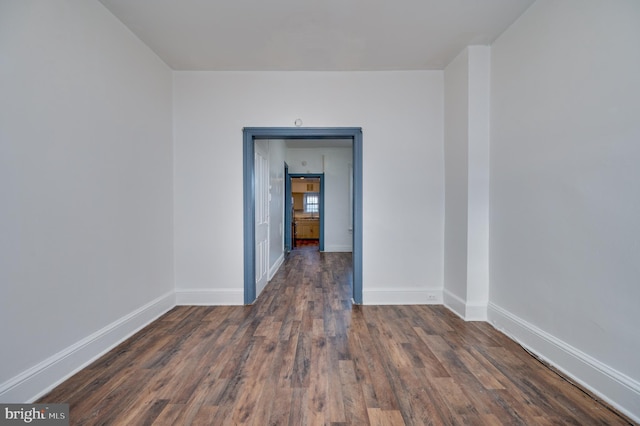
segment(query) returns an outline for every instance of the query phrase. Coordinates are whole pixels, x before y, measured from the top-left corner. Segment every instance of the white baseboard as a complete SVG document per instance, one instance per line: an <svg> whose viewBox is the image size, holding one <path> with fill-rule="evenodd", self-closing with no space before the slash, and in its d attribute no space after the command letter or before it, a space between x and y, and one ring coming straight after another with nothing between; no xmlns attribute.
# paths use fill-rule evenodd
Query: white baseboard
<svg viewBox="0 0 640 426"><path fill-rule="evenodd" d="M175 306L174 292L171 291L101 329L28 369L0 385L0 402L30 403L52 390L56 386L92 362Z"/></svg>
<svg viewBox="0 0 640 426"><path fill-rule="evenodd" d="M466 302L456 295L447 290L444 290L444 305L453 312L466 321L487 321L487 305L482 303L477 303L477 304Z"/></svg>
<svg viewBox="0 0 640 426"><path fill-rule="evenodd" d="M466 308L466 321L487 321L488 316L487 315L488 308L486 303L480 303L476 304L472 303L467 303Z"/></svg>
<svg viewBox="0 0 640 426"><path fill-rule="evenodd" d="M225 289L176 289L175 293L176 301L176 305L202 305L206 306L229 305L244 305L244 289L227 288Z"/></svg>
<svg viewBox="0 0 640 426"><path fill-rule="evenodd" d="M442 289L425 290L421 290L410 288L382 288L380 289L363 289L363 304L368 305L395 305L428 304L443 304Z"/></svg>
<svg viewBox="0 0 640 426"><path fill-rule="evenodd" d="M271 280L275 275L278 270L283 263L285 258L285 254L283 252L271 268L270 268L268 277L268 281L272 281Z"/></svg>
<svg viewBox="0 0 640 426"><path fill-rule="evenodd" d="M325 245L324 248L324 252L352 252L352 246L350 245Z"/></svg>
<svg viewBox="0 0 640 426"><path fill-rule="evenodd" d="M633 379L597 360L576 348L520 318L497 305L490 303L488 309L488 319L491 324L540 358L568 376L572 380L587 389L610 405L636 422L640 423L640 382Z"/></svg>
<svg viewBox="0 0 640 426"><path fill-rule="evenodd" d="M443 304L450 310L461 318L465 320L465 302L460 298L454 294L449 291L445 289L443 292Z"/></svg>

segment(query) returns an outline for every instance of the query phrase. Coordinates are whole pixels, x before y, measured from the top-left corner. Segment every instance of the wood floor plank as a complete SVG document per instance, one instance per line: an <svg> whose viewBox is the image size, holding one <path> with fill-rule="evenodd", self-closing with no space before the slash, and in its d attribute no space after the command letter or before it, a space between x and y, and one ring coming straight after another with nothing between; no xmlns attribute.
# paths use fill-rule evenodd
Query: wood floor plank
<svg viewBox="0 0 640 426"><path fill-rule="evenodd" d="M370 426L400 426L405 425L404 421L400 412L396 410L388 411L390 410L383 410L379 408L368 408L368 416L370 420Z"/></svg>
<svg viewBox="0 0 640 426"><path fill-rule="evenodd" d="M148 400L142 403L133 402L130 409L122 413L116 417L113 422L115 424L146 424L150 425L154 423L156 419L168 404L168 400L158 399L151 400Z"/></svg>
<svg viewBox="0 0 640 426"><path fill-rule="evenodd" d="M345 412L345 416L349 424L365 425L369 423L364 400L364 395L359 385L357 380L353 361L341 360L338 365L343 392Z"/></svg>
<svg viewBox="0 0 640 426"><path fill-rule="evenodd" d="M197 411L193 417L191 422L191 426L211 426L211 421L215 416L217 412L218 408L213 406L201 406Z"/></svg>
<svg viewBox="0 0 640 426"><path fill-rule="evenodd" d="M452 378L442 378L436 377L431 380L438 393L442 394L444 402L449 408L452 413L462 416L467 415L479 415L472 403L462 390L456 381Z"/></svg>
<svg viewBox="0 0 640 426"><path fill-rule="evenodd" d="M331 337L327 339L328 360L330 368L328 370L328 392L329 398L327 402L327 417L330 422L335 423L346 423L343 389L339 370L337 367L341 359L339 350L343 345L344 337Z"/></svg>
<svg viewBox="0 0 640 426"><path fill-rule="evenodd" d="M289 420L293 395L293 389L288 387L275 387L272 393L273 400L271 406L269 417L268 425L285 425L289 424Z"/></svg>
<svg viewBox="0 0 640 426"><path fill-rule="evenodd" d="M181 418L181 414L184 409L184 404L167 404L163 409L158 415L154 421L154 426L171 426L175 425L180 422L177 420Z"/></svg>
<svg viewBox="0 0 640 426"><path fill-rule="evenodd" d="M179 421L184 424L191 424L201 411L203 405L203 401L207 396L203 394L194 394L190 400L185 404L183 404L183 409L180 414Z"/></svg>
<svg viewBox="0 0 640 426"><path fill-rule="evenodd" d="M309 405L311 411L315 414L320 414L325 413L329 396L328 370L331 368L328 361L326 338L323 337L313 338L312 347L313 356L310 369L310 383L308 397L310 398Z"/></svg>
<svg viewBox="0 0 640 426"><path fill-rule="evenodd" d="M358 331L354 333L353 338L354 342L352 346L355 353L361 354L361 360L354 356L354 360L359 369L364 368L359 366L362 362L366 367L368 373L366 376L366 383L369 387L365 389L365 396L368 400L367 407L378 408L385 410L395 410L398 408L397 401L389 382L386 377L384 366L384 358L377 349L365 320L364 316L353 320L354 329Z"/></svg>
<svg viewBox="0 0 640 426"><path fill-rule="evenodd" d="M307 389L303 388L294 388L292 391L292 396L291 403L289 411L288 425L304 425L308 424L308 419L309 415L308 404Z"/></svg>
<svg viewBox="0 0 640 426"><path fill-rule="evenodd" d="M309 333L304 332L299 335L294 359L292 375L292 387L301 388L308 388L310 379L311 355L312 338Z"/></svg>
<svg viewBox="0 0 640 426"><path fill-rule="evenodd" d="M499 377L496 373L495 369L490 369L478 360L480 359L477 355L473 354L466 350L457 350L455 352L457 356L462 362L470 373L487 389L504 389L504 385L500 382Z"/></svg>
<svg viewBox="0 0 640 426"><path fill-rule="evenodd" d="M72 425L310 425L487 425L536 424L624 425L630 422L557 374L487 323L465 322L443 306L351 306L351 253L321 253L314 249L293 250L253 306L177 306L38 400L43 403L69 402Z"/></svg>

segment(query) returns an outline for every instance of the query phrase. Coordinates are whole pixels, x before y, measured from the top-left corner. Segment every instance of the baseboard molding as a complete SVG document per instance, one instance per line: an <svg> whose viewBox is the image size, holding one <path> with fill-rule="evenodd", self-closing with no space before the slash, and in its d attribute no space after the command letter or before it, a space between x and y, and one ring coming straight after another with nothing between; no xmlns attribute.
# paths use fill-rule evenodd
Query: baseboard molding
<svg viewBox="0 0 640 426"><path fill-rule="evenodd" d="M324 252L352 252L352 246L350 245L343 245L345 246L337 245L326 245L325 243Z"/></svg>
<svg viewBox="0 0 640 426"><path fill-rule="evenodd" d="M466 302L456 295L445 289L443 293L444 305L458 316L466 321L487 321L487 305L482 303L477 304Z"/></svg>
<svg viewBox="0 0 640 426"><path fill-rule="evenodd" d="M280 257L279 257L271 268L270 268L268 277L268 281L271 281L272 279L275 275L280 267L283 263L285 258L285 254L281 253Z"/></svg>
<svg viewBox="0 0 640 426"><path fill-rule="evenodd" d="M486 303L480 303L476 304L472 303L467 303L466 308L466 321L487 321L488 316L487 312L488 308Z"/></svg>
<svg viewBox="0 0 640 426"><path fill-rule="evenodd" d="M363 305L395 305L428 304L443 304L442 289L426 290L421 290L410 288L383 288L379 289L363 289Z"/></svg>
<svg viewBox="0 0 640 426"><path fill-rule="evenodd" d="M445 289L443 292L443 304L450 310L458 316L463 319L465 319L465 302L461 298L456 295Z"/></svg>
<svg viewBox="0 0 640 426"><path fill-rule="evenodd" d="M0 402L23 403L31 403L48 392L81 369L85 367L175 306L174 292L172 291L159 297L127 315L48 358L0 385Z"/></svg>
<svg viewBox="0 0 640 426"><path fill-rule="evenodd" d="M206 306L229 305L244 305L244 289L238 289L224 288L222 289L176 289L175 293L176 305L202 305Z"/></svg>
<svg viewBox="0 0 640 426"><path fill-rule="evenodd" d="M640 423L640 383L603 363L574 347L520 318L497 305L490 303L488 309L488 320L495 328L504 333L544 361L548 363L610 405L634 421Z"/></svg>

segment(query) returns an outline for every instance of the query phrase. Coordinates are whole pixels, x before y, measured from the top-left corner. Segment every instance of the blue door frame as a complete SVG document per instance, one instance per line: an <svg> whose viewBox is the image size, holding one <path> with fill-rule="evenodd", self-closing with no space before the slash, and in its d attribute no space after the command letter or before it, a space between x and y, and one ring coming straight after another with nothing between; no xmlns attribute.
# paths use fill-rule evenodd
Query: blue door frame
<svg viewBox="0 0 640 426"><path fill-rule="evenodd" d="M297 173L293 173L288 175L289 183L291 178L296 178L300 177L311 178L315 178L320 179L319 207L319 216L320 220L319 225L319 251L324 251L324 198L325 194L324 183L324 173L320 174L313 174L309 173L303 174ZM285 197L291 198L291 186L290 184L287 192L285 184Z"/></svg>
<svg viewBox="0 0 640 426"><path fill-rule="evenodd" d="M351 139L353 156L353 243L352 263L353 261L352 294L354 303L362 304L362 176L362 128L304 128L268 127L262 128L251 127L243 129L243 221L244 243L244 304L252 304L256 298L255 267L255 199L254 140L262 139Z"/></svg>
<svg viewBox="0 0 640 426"><path fill-rule="evenodd" d="M284 223L285 253L289 253L292 249L292 231L291 227L292 219L292 213L291 186L291 180L289 174L289 168L287 163L285 161L284 165L284 169L285 187L284 191L285 197L284 210Z"/></svg>

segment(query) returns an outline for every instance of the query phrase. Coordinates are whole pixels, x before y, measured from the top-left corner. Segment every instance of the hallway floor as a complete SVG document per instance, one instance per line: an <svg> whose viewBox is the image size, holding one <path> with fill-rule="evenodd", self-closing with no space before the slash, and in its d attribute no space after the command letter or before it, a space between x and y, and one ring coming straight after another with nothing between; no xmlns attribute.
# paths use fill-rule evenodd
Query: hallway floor
<svg viewBox="0 0 640 426"><path fill-rule="evenodd" d="M295 241L295 245L294 249L301 248L318 248L319 246L319 240L317 239L298 239Z"/></svg>
<svg viewBox="0 0 640 426"><path fill-rule="evenodd" d="M351 306L351 253L322 253L312 250L293 250L253 306L178 306L40 399L42 403L69 402L71 425L86 424L130 425L143 424L174 425L404 425L443 424L456 425L544 424L617 425L630 423L534 359L519 346L484 322L464 322L442 306Z"/></svg>

